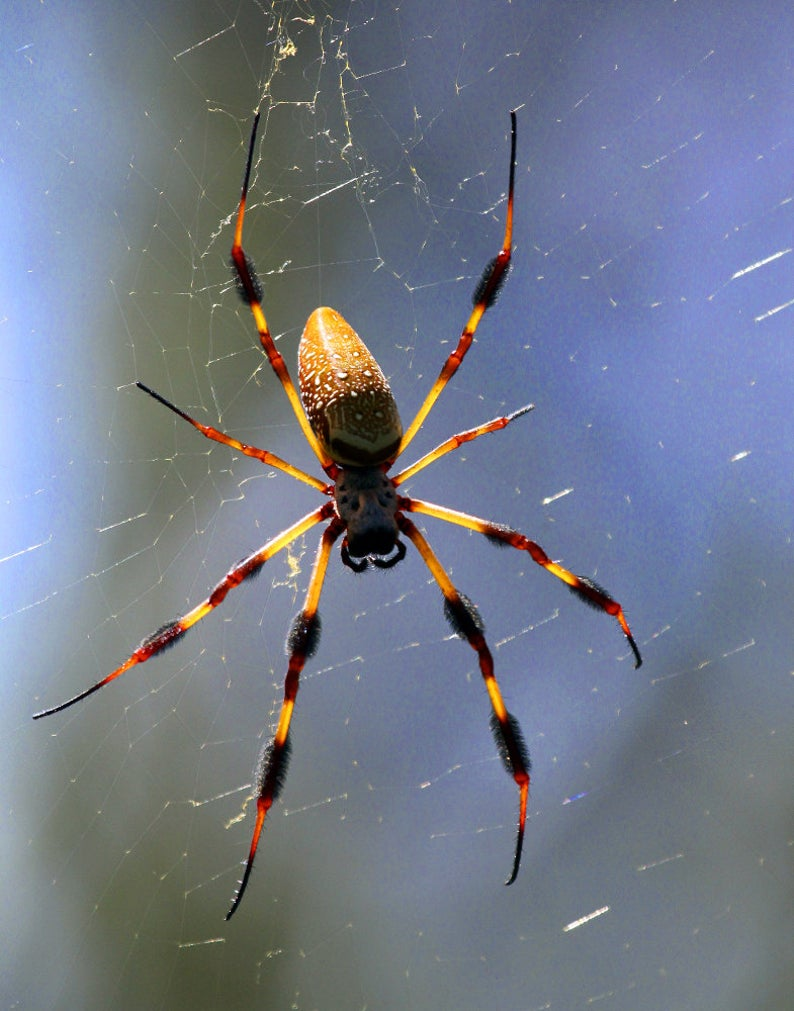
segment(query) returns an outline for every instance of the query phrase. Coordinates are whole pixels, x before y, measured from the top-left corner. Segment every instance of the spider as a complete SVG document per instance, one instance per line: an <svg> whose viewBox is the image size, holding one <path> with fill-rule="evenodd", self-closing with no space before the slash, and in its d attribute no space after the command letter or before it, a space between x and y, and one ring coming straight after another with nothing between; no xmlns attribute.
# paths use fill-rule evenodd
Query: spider
<svg viewBox="0 0 794 1011"><path fill-rule="evenodd" d="M303 607L294 620L286 642L288 660L283 699L275 735L261 751L255 770L256 818L243 874L225 918L235 914L248 884L266 816L283 787L290 753L290 728L301 672L318 647L320 635L319 601L332 547L341 536L342 564L359 574L369 566L392 568L407 554L403 536L416 548L442 593L446 618L457 636L467 641L476 654L492 709L491 727L502 763L519 788L519 815L512 868L506 884L511 884L518 874L525 830L531 763L518 721L507 709L494 674L494 665L477 607L458 590L409 513L433 517L483 534L489 541L527 552L532 560L568 585L582 601L617 618L639 668L642 660L620 604L595 582L559 566L539 545L515 529L439 505L400 494L399 486L444 455L481 436L501 429L532 409L532 404L450 437L393 477L390 469L412 441L447 383L462 363L484 313L494 304L508 273L511 259L516 149L516 111L511 112L511 148L505 230L501 250L486 266L472 297L473 308L457 342L407 430L403 431L397 407L385 376L366 346L339 313L328 307L317 308L308 319L299 345L299 395L271 336L262 305L263 289L241 243L259 116L253 122L231 253L233 273L241 295L251 310L262 347L326 476L326 481L310 475L268 451L253 447L195 419L141 382L137 386L206 436L310 485L325 497L325 501L230 569L203 602L148 636L117 669L69 700L33 715L35 720L65 710L167 648L224 601L228 593L259 571L272 557L316 525L325 522Z"/></svg>

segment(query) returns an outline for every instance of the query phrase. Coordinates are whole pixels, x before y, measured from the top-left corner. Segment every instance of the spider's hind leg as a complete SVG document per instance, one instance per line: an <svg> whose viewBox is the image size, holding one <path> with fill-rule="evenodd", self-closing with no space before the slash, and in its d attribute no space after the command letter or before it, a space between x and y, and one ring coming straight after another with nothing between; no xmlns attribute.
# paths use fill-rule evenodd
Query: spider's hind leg
<svg viewBox="0 0 794 1011"><path fill-rule="evenodd" d="M507 709L495 677L493 659L485 639L483 622L474 604L457 590L422 534L410 520L402 514L398 514L398 522L402 531L416 547L443 593L445 614L455 634L467 641L477 654L480 669L492 707L491 725L500 757L506 770L513 778L519 790L519 814L514 859L510 875L505 883L510 885L516 878L520 864L526 821L531 762L518 721Z"/></svg>
<svg viewBox="0 0 794 1011"><path fill-rule="evenodd" d="M289 732L301 673L307 659L313 655L319 643L320 629L318 605L332 547L344 528L343 522L336 517L327 527L320 541L304 606L295 619L287 640L288 668L284 685L284 695L276 731L272 741L261 751L255 774L256 795L256 819L244 872L226 917L228 921L235 912L247 887L266 816L281 791L286 775L290 752Z"/></svg>

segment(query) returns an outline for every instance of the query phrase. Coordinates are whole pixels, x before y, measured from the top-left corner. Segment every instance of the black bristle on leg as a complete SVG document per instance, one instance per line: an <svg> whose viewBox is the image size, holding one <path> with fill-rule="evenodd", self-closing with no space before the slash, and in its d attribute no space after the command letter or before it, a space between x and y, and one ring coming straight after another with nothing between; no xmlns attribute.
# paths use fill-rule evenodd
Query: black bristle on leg
<svg viewBox="0 0 794 1011"><path fill-rule="evenodd" d="M161 652L173 646L176 641L186 633L187 629L182 628L178 620L166 623L157 630L146 637L140 644L138 648L144 650L156 647L156 652Z"/></svg>
<svg viewBox="0 0 794 1011"><path fill-rule="evenodd" d="M485 534L486 538L490 544L500 548L505 548L511 546L507 535L514 533L508 525L497 523L491 523Z"/></svg>
<svg viewBox="0 0 794 1011"><path fill-rule="evenodd" d="M285 781L288 769L291 752L291 743L288 735L281 749L277 749L274 742L270 742L263 747L260 753L254 773L254 780L258 796L267 795L275 801L279 796Z"/></svg>
<svg viewBox="0 0 794 1011"><path fill-rule="evenodd" d="M264 296L264 290L253 262L247 254L243 253L246 268L247 278L242 277L233 258L231 264L233 277L238 293L245 304L250 306L253 302L261 303Z"/></svg>
<svg viewBox="0 0 794 1011"><path fill-rule="evenodd" d="M455 635L463 639L471 640L485 631L484 623L476 606L465 594L459 594L457 601L453 602L445 598L444 607L445 616Z"/></svg>
<svg viewBox="0 0 794 1011"><path fill-rule="evenodd" d="M509 273L510 268L509 264L495 274L500 256L492 258L487 264L480 279L476 286L472 295L472 302L474 306L484 302L486 309L492 307L498 298Z"/></svg>
<svg viewBox="0 0 794 1011"><path fill-rule="evenodd" d="M499 756L507 772L512 775L514 774L514 761L511 753L511 749L505 736L502 725L495 713L491 713L490 724ZM507 720L513 738L513 742L519 759L527 773L531 771L531 761L522 730L517 720L512 714L508 713Z"/></svg>
<svg viewBox="0 0 794 1011"><path fill-rule="evenodd" d="M318 648L321 631L321 623L318 613L307 618L303 612L299 612L295 618L286 641L285 649L288 656L299 655L306 659L313 656Z"/></svg>
<svg viewBox="0 0 794 1011"><path fill-rule="evenodd" d="M607 600L611 600L611 596L603 587L593 580L587 577L577 576L582 586L573 586L569 585L569 590L587 605L596 609L603 609L601 602L592 595L594 593Z"/></svg>

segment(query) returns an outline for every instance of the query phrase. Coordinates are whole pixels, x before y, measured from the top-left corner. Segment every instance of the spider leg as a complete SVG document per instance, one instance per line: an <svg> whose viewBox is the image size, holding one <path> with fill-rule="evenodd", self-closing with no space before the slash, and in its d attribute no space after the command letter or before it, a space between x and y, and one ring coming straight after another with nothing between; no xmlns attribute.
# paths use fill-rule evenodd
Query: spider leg
<svg viewBox="0 0 794 1011"><path fill-rule="evenodd" d="M400 508L412 512L422 513L481 533L494 542L508 545L527 552L536 563L561 580L584 602L616 618L619 623L633 654L636 668L641 666L642 658L626 619L622 606L602 587L587 577L576 575L552 560L538 544L512 528L442 506L415 499L401 498Z"/></svg>
<svg viewBox="0 0 794 1011"><path fill-rule="evenodd" d="M512 884L518 874L525 830L531 763L518 721L506 708L495 676L492 656L485 640L483 623L474 604L457 590L425 538L410 519L398 513L397 520L401 530L414 544L445 597L445 613L455 634L466 640L477 653L480 669L489 697L493 711L490 723L500 757L507 772L511 775L519 789L519 815L514 860L510 876L505 883Z"/></svg>
<svg viewBox="0 0 794 1011"><path fill-rule="evenodd" d="M257 131L260 115L257 111L252 129L244 179L242 187L231 254L232 265L237 275L240 294L252 312L262 346L272 368L285 391L304 435L327 474L334 480L336 472L336 466L322 448L309 423L286 365L272 338L262 306L262 287L251 261L244 252L242 245L243 224Z"/></svg>
<svg viewBox="0 0 794 1011"><path fill-rule="evenodd" d="M505 231L501 250L487 265L472 297L473 309L463 329L456 348L449 355L438 377L402 438L396 456L402 453L414 437L445 386L461 364L472 342L482 316L494 303L507 276L511 260L516 149L516 112L511 110L511 153Z"/></svg>
<svg viewBox="0 0 794 1011"><path fill-rule="evenodd" d="M121 666L87 689L61 704L34 714L33 720L57 713L84 699L120 676L133 666L146 661L170 646L223 601L230 590L257 573L270 558L312 527L333 515L334 507L330 501L304 517L233 567L214 588L206 599L182 617L168 623L146 638Z"/></svg>
<svg viewBox="0 0 794 1011"><path fill-rule="evenodd" d="M509 415L496 418L477 427L454 435L420 458L413 464L396 475L392 479L392 483L396 486L410 479L417 473L448 453L457 449L462 445L475 439L482 435L501 430L506 427L509 423L534 409L534 404L528 404L513 412Z"/></svg>
<svg viewBox="0 0 794 1011"><path fill-rule="evenodd" d="M328 492L328 484L283 460L276 455L241 442L214 428L200 423L158 393L141 382L136 382L139 388L193 426L203 435L208 438L237 450L245 455L258 460L264 464L275 468L323 492Z"/></svg>
<svg viewBox="0 0 794 1011"><path fill-rule="evenodd" d="M334 518L324 532L317 552L304 606L295 619L287 641L288 667L284 687L284 695L276 731L272 741L265 746L258 759L255 778L257 788L256 819L244 872L226 917L227 921L232 917L241 901L249 880L266 815L280 793L286 774L290 750L289 731L301 674L306 660L313 655L319 642L320 624L318 605L332 546L345 528L340 518Z"/></svg>

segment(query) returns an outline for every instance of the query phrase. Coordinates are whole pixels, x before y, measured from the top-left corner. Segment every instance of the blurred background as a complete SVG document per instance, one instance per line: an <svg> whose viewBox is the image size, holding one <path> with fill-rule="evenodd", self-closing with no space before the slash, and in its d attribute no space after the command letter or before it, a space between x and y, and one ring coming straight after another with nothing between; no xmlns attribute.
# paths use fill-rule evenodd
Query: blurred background
<svg viewBox="0 0 794 1011"><path fill-rule="evenodd" d="M792 10L786 3L628 6L577 2L219 3L11 4L4 15L0 128L2 207L2 645L2 1005L44 1008L436 1008L782 1009L791 998L792 524ZM534 760L523 871L509 890L517 793L495 754L476 656L447 629L438 591L414 550L393 570L356 576L333 557L321 606L324 634L298 696L288 783L268 822L246 899L229 925L223 921L251 838L250 771L277 714L285 668L283 638L305 591L317 534L301 539L161 658L137 668L81 705L34 725L29 715L73 695L117 666L147 634L200 600L228 567L319 502L313 490L207 441L133 387L141 379L205 422L317 471L226 265L252 115L262 105L245 246L262 275L269 324L291 368L305 319L321 303L342 311L381 362L407 424L458 336L483 266L502 242L511 108L519 108L514 272L470 353L407 454L411 460L453 433L533 401L532 414L442 460L410 483L411 494L519 527L565 565L604 584L623 603L646 662L635 672L616 622L584 607L526 557L434 520L423 525L439 557L483 614L506 702L521 723Z"/></svg>

